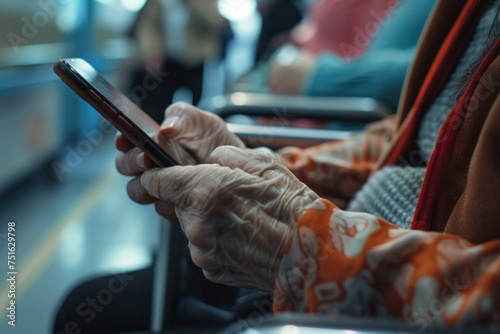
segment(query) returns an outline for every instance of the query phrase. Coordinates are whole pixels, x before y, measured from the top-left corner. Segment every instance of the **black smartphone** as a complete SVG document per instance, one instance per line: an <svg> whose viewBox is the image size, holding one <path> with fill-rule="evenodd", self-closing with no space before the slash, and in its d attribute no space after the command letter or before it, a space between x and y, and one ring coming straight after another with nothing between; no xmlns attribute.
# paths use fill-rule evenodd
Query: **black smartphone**
<svg viewBox="0 0 500 334"><path fill-rule="evenodd" d="M158 167L166 167L178 165L191 165L195 163L191 155L182 148L180 144L172 140L162 143L163 147L150 137L159 131L160 126L128 98L113 86L88 63L84 59L72 58L58 60L54 66L55 73L75 92L95 109L127 138L151 158Z"/></svg>

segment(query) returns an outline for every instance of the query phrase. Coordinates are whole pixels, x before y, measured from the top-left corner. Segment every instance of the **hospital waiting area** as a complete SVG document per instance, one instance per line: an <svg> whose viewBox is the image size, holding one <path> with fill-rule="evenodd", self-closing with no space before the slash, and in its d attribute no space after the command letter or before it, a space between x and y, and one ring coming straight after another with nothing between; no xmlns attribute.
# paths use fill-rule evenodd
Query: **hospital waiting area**
<svg viewBox="0 0 500 334"><path fill-rule="evenodd" d="M494 333L500 329L500 234L497 227L500 192L500 165L498 161L499 94L500 0L0 0L0 334L172 333L243 333L247 334Z"/></svg>

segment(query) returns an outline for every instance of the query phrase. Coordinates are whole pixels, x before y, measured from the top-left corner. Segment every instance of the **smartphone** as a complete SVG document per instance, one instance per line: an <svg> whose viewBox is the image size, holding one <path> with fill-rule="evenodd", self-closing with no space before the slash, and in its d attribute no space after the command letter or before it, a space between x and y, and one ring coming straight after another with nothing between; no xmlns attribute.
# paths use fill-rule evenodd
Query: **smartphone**
<svg viewBox="0 0 500 334"><path fill-rule="evenodd" d="M113 86L88 63L84 59L72 58L58 60L54 66L54 72L74 91L97 111L126 137L139 148L159 167L168 167L178 165L191 165L195 163L191 155L183 149L181 145L173 140L162 142L163 148L151 137L160 130L160 126L128 98Z"/></svg>

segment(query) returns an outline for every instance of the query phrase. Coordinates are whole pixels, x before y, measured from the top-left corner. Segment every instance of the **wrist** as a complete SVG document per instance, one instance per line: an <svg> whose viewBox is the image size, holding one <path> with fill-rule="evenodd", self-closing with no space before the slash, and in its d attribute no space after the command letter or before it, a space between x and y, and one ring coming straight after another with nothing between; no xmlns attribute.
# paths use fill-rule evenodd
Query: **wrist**
<svg viewBox="0 0 500 334"><path fill-rule="evenodd" d="M302 312L307 311L308 299L307 287L316 280L318 274L320 262L324 260L323 247L330 242L325 239L329 233L322 233L323 226L319 229L317 223L325 217L329 217L333 211L335 206L326 200L320 198L313 202L302 214L298 222L294 228L290 230L290 234L280 253L279 262L275 270L273 295L274 305L274 311L295 311Z"/></svg>

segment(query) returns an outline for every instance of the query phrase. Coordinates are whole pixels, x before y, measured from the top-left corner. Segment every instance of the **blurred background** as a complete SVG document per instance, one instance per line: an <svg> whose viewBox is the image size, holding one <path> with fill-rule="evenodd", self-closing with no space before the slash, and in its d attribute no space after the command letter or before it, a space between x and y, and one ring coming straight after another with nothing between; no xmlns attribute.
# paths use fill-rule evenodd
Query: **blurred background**
<svg viewBox="0 0 500 334"><path fill-rule="evenodd" d="M128 180L114 170L114 132L99 115L62 83L52 70L53 63L60 58L83 57L118 87L127 89L123 67L134 54L134 43L130 32L146 0L1 0L0 5L0 272L0 333L49 333L61 302L75 285L93 277L143 268L151 264L153 251L158 243L160 220L152 207L141 207L128 199L125 188ZM204 61L202 100L223 92L226 84L252 67L256 40L260 25L260 17L256 10L256 1L238 1L245 4L235 11L227 3L222 6L231 35L224 43L226 50L225 61L215 57ZM8 305L7 264L7 222L15 222L16 256L16 327L7 326L6 309ZM191 102L190 94L180 89L173 99Z"/></svg>

